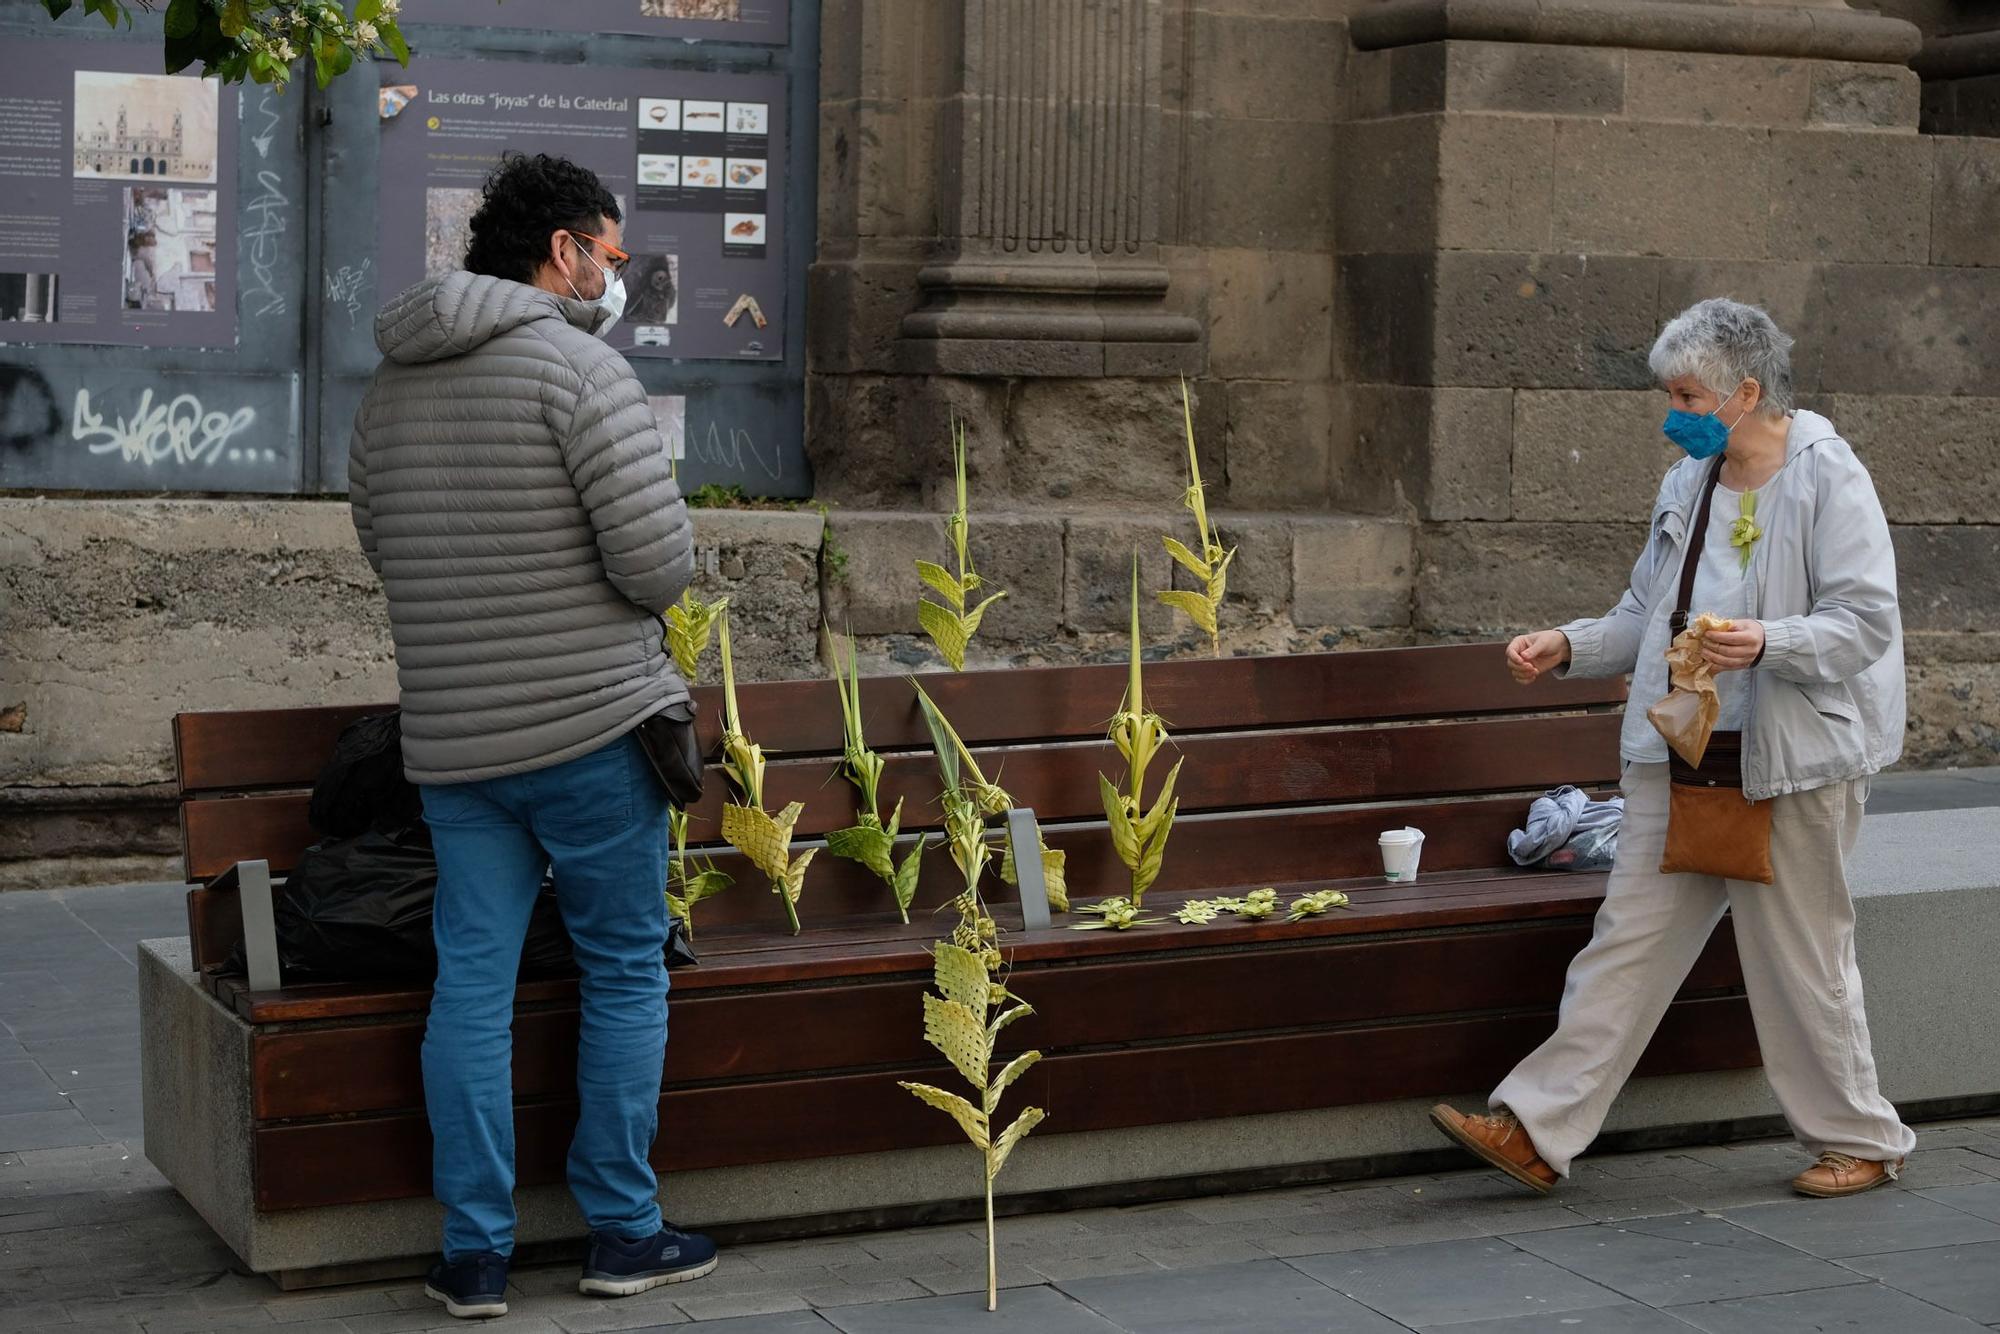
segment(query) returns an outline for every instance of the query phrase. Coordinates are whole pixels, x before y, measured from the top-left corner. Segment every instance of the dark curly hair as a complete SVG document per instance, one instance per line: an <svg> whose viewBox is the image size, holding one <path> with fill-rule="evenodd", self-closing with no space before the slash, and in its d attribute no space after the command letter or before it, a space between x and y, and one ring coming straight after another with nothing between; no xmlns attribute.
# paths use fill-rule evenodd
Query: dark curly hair
<svg viewBox="0 0 2000 1334"><path fill-rule="evenodd" d="M508 152L484 182L481 204L470 220L471 237L463 267L472 272L529 283L547 256L549 237L557 230L598 232L602 220L623 221L618 203L593 172L564 158Z"/></svg>

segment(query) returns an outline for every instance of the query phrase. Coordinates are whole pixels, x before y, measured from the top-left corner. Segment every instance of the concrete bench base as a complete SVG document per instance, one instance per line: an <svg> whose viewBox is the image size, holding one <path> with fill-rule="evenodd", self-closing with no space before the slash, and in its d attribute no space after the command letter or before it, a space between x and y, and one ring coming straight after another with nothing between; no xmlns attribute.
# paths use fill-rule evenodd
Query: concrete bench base
<svg viewBox="0 0 2000 1334"><path fill-rule="evenodd" d="M1886 1091L1912 1115L1927 1105L1950 1115L2000 1105L2000 990L1990 984L2000 947L2000 809L1879 817L1866 824L1853 875L1876 1056ZM437 1246L439 1207L425 1199L260 1214L252 1205L248 1066L251 1026L213 1000L192 972L187 941L169 938L141 945L142 1062L147 1155L250 1269L291 1287L418 1272ZM1100 1133L1059 1134L1059 1114L1011 1158L1004 1185L1016 1210L1126 1201L1406 1171L1450 1160L1424 1115L1429 1098L1305 1112L1193 1122ZM739 1237L801 1234L967 1217L979 1186L976 1159L967 1148L929 1147L899 1152L673 1174L662 1199L675 1221ZM1693 1142L1772 1133L1783 1126L1760 1071L1635 1080L1618 1102L1599 1148ZM518 1240L524 1252L575 1245L585 1229L564 1189L543 1187L520 1191ZM1474 1105L1484 1089L1456 1093L1460 1106Z"/></svg>

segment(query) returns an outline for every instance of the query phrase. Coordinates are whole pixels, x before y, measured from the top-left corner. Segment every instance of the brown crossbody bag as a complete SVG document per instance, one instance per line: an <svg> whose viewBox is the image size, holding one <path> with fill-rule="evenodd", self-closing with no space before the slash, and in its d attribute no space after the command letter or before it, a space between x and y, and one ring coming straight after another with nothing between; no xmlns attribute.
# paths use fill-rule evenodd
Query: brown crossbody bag
<svg viewBox="0 0 2000 1334"><path fill-rule="evenodd" d="M1670 812L1661 872L1706 874L1743 882L1771 884L1771 801L1747 801L1742 792L1742 732L1714 732L1699 767L1690 765L1669 746ZM1722 463L1718 458L1704 488L1689 539L1670 628L1675 638L1687 629L1697 568L1703 551Z"/></svg>

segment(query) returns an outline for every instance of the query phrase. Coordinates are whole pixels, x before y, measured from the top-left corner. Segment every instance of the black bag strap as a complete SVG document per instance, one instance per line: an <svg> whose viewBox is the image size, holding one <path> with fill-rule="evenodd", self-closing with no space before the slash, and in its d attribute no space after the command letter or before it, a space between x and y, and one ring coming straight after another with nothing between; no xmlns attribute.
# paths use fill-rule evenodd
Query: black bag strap
<svg viewBox="0 0 2000 1334"><path fill-rule="evenodd" d="M1677 601L1670 623L1671 632L1676 637L1687 629L1694 585L1710 522L1713 501L1724 459L1718 457L1704 485L1690 532L1680 578Z"/></svg>

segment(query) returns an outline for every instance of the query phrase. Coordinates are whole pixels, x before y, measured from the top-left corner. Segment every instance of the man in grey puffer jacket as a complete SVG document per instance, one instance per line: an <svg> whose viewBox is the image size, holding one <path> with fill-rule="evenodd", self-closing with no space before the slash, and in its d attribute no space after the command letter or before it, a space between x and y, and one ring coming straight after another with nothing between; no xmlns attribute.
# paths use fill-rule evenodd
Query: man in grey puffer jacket
<svg viewBox="0 0 2000 1334"><path fill-rule="evenodd" d="M350 458L350 500L362 548L385 584L398 663L406 773L421 789L440 869L433 924L440 967L422 1053L436 1195L445 1208L443 1256L426 1289L455 1316L502 1315L515 1220L510 1028L515 981L531 906L549 867L582 974L577 1129L569 1160L569 1183L593 1235L580 1290L618 1296L705 1274L716 1264L713 1243L663 1224L648 1156L655 1133L666 1030L666 797L632 734L642 720L689 697L662 646L660 616L692 578L692 528L645 394L628 363L601 340L622 306L620 207L591 173L559 158L509 156L487 181L464 271L420 284L389 302L376 322L383 357L356 419Z"/></svg>

